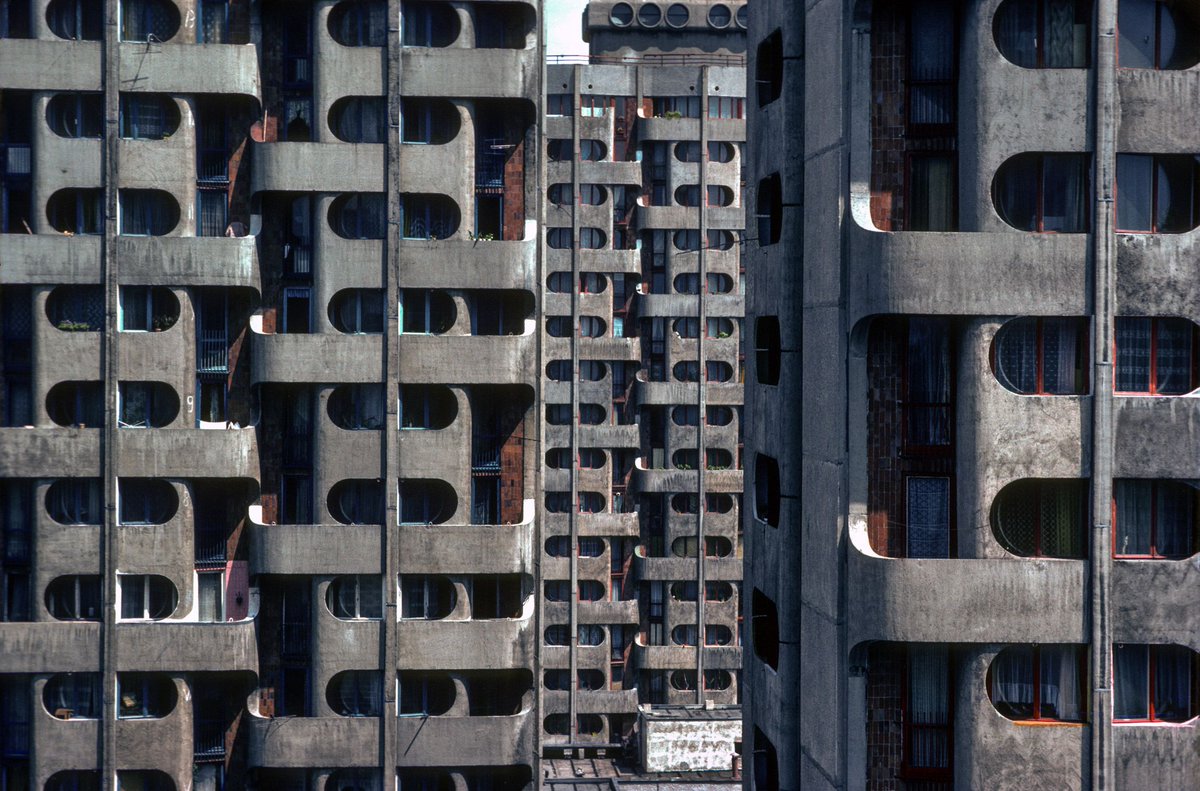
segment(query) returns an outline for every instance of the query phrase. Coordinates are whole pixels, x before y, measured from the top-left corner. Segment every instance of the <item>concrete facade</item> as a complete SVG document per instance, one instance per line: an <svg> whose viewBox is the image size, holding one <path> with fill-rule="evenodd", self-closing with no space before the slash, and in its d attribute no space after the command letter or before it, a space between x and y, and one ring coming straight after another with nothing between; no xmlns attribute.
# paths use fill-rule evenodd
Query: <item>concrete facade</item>
<svg viewBox="0 0 1200 791"><path fill-rule="evenodd" d="M543 629L542 756L549 758L634 743L639 704L737 703L740 699L742 298L740 238L744 227L741 181L744 135L744 29L734 20L718 30L703 22L710 4L690 3L685 25L627 23L611 3L590 3L584 16L592 54L587 59L550 58L546 76L543 334L544 462L540 617Z"/></svg>
<svg viewBox="0 0 1200 791"><path fill-rule="evenodd" d="M538 767L537 503L540 365L539 123L543 76L540 2L351 1L31 0L0 4L0 321L3 326L0 450L0 788L295 789L530 788Z"/></svg>
<svg viewBox="0 0 1200 791"><path fill-rule="evenodd" d="M1190 163L1200 144L1183 126L1196 97L1198 21L1183 7L1098 0L1038 18L1048 4L993 0L896 3L758 0L750 20L747 191L753 238L746 252L748 357L746 395L745 619L750 623L744 672L746 788L770 789L1183 788L1198 777L1196 549L1191 407L1197 383L1189 372L1177 388L1122 384L1134 365L1132 326L1176 326L1190 340L1198 314L1193 295L1195 214L1131 233L1128 217L1140 207L1133 165L1151 161L1164 172L1178 153ZM1170 526L1181 542L1168 552L1128 550L1130 525L1142 518L1166 531L1162 513L1133 500L1132 491L1175 491L1185 513ZM1037 353L1037 383L1017 387L1005 374L1022 327ZM1148 680L1178 666L1178 683L1168 693ZM1026 223L1012 209L1018 199L1037 202ZM1016 535L1020 510L1033 515L1028 539ZM1176 31L1180 48L1154 43L1164 29ZM1195 342L1186 340L1180 366L1195 366ZM1019 185L1014 169L1028 165L1039 174ZM1045 180L1046 169L1061 166L1074 175ZM1071 368L1065 379L1049 373L1051 363Z"/></svg>

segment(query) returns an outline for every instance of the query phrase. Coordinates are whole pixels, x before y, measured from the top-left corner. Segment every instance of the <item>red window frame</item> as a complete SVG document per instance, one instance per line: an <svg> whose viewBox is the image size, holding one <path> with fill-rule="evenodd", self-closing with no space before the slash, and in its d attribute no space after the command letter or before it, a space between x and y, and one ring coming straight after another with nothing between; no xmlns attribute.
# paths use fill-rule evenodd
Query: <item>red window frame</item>
<svg viewBox="0 0 1200 791"><path fill-rule="evenodd" d="M914 725L909 714L911 710L911 647L904 652L902 693L901 697L902 741L901 767L897 777L903 780L953 784L954 746L954 718L955 700L953 651L947 649L947 723L940 725ZM912 754L914 743L913 733L920 730L945 732L947 748L947 767L918 767L913 765Z"/></svg>
<svg viewBox="0 0 1200 791"><path fill-rule="evenodd" d="M1028 485L1034 491L1029 495L1034 501L1034 540L1033 555L1017 555L1021 557L1071 559L1078 560L1087 558L1088 552L1086 537L1088 522L1088 508L1085 488L1079 498L1079 515L1080 529L1083 534L1080 539L1081 556L1064 558L1057 555L1048 555L1044 553L1043 542L1042 505L1045 490L1051 486L1068 482L1075 482L1083 479L1026 479L1014 483ZM998 515L995 522L999 522ZM1016 495L1009 493L1010 497Z"/></svg>
<svg viewBox="0 0 1200 791"><path fill-rule="evenodd" d="M1168 70L1162 64L1163 15L1164 11L1170 13L1166 3L1162 0L1156 0L1155 5L1155 46L1153 70ZM1118 68L1141 68L1139 67L1130 67L1121 65L1119 50L1120 39L1118 27L1118 34L1116 38L1116 64ZM1181 32L1177 23L1176 28L1176 36L1187 35L1186 31Z"/></svg>
<svg viewBox="0 0 1200 791"><path fill-rule="evenodd" d="M1089 697L1086 653L1080 650L1081 646L1069 644L1064 647L1073 649L1078 664L1077 681L1079 685L1078 694L1081 717L1077 720L1065 720L1057 718L1041 716L1041 693L1042 683L1041 674L1042 664L1041 657L1042 645L1035 644L1028 646L1032 653L1032 668L1033 716L1017 720L1009 720L1013 722L1034 722L1045 723L1084 724L1088 722L1088 707ZM988 700L994 705L992 668L989 666L986 676ZM1023 646L1010 646L1004 650L1012 650ZM1060 648L1065 646L1055 645L1049 647Z"/></svg>
<svg viewBox="0 0 1200 791"><path fill-rule="evenodd" d="M1197 344L1200 340L1199 328L1189 320L1176 317L1118 316L1115 321L1126 319L1149 319L1151 323L1150 332L1150 364L1148 390L1117 390L1116 369L1118 365L1119 348L1117 342L1117 333L1115 327L1112 341L1114 370L1113 386L1115 395L1148 395L1158 397L1178 397L1196 390L1200 381L1200 372L1198 364ZM1174 320L1187 321L1191 326L1192 355L1189 386L1183 393L1173 393L1161 394L1157 392L1158 334L1159 322L1164 320Z"/></svg>
<svg viewBox="0 0 1200 791"><path fill-rule="evenodd" d="M1190 716L1181 722L1190 721L1200 715L1200 686L1197 681L1200 664L1197 654L1184 646L1153 644L1121 643L1132 648L1140 645L1147 649L1147 671L1145 688L1147 718L1117 719L1114 699L1113 724L1161 723L1175 725L1182 721L1158 719L1154 708L1156 673L1159 652L1164 648L1188 650L1191 655L1190 672L1191 676L1190 697ZM1113 682L1114 694L1116 687L1116 663L1115 655L1112 661Z"/></svg>
<svg viewBox="0 0 1200 791"><path fill-rule="evenodd" d="M1044 322L1046 317L1030 317L1036 320L1037 370L1037 379L1036 392L1019 394L1024 395L1049 396L1076 395L1086 395L1091 392L1089 375L1091 367L1090 354L1090 343L1086 342L1090 336L1086 320L1075 317L1050 317L1055 319L1064 318L1072 318L1081 324L1080 336L1085 342L1081 343L1082 351L1082 359L1080 365L1083 377L1080 392L1071 394L1057 393L1046 393L1044 383L1044 363L1045 359L1044 338ZM990 353L990 363L993 375L997 376L998 366L996 343L993 343ZM1003 325L997 333L998 338L1004 330Z"/></svg>
<svg viewBox="0 0 1200 791"><path fill-rule="evenodd" d="M1122 554L1117 551L1117 541L1118 535L1117 524L1118 512L1115 485L1113 490L1112 513L1112 557L1116 559L1132 559L1177 560L1186 558L1194 554L1197 546L1195 521L1200 510L1200 503L1195 502L1197 494L1193 491L1193 523L1191 531L1191 553L1184 555L1167 555L1157 552L1158 526L1158 490L1160 483L1176 483L1182 486L1182 482L1154 480L1145 481L1150 484L1150 554Z"/></svg>

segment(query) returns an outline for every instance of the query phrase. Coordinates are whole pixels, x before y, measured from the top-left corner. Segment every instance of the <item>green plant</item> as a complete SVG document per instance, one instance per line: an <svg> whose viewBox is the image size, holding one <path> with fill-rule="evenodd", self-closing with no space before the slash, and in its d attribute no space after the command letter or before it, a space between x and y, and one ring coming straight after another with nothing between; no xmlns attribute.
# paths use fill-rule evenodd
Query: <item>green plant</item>
<svg viewBox="0 0 1200 791"><path fill-rule="evenodd" d="M468 238L474 242L483 241L493 241L497 238L494 233L490 233L475 234L469 231L468 232Z"/></svg>
<svg viewBox="0 0 1200 791"><path fill-rule="evenodd" d="M81 331L88 331L92 329L90 324L86 322L76 322L69 319L63 319L56 324L57 329L70 332Z"/></svg>
<svg viewBox="0 0 1200 791"><path fill-rule="evenodd" d="M165 314L160 314L153 317L152 322L152 328L156 331L160 331L168 329L174 324L174 318Z"/></svg>
<svg viewBox="0 0 1200 791"><path fill-rule="evenodd" d="M662 117L669 119L678 119L682 118L682 113L678 111L671 110L664 113Z"/></svg>

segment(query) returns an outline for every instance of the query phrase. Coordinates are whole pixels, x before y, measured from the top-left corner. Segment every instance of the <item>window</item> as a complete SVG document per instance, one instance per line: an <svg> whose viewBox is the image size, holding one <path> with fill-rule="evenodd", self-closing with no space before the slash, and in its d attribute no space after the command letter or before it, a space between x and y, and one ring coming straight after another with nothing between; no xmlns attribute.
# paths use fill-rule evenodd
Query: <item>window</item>
<svg viewBox="0 0 1200 791"><path fill-rule="evenodd" d="M1200 158L1190 155L1117 154L1117 201L1116 226L1119 231L1157 233L1181 233L1189 231L1200 225L1200 203L1197 173L1200 168Z"/></svg>
<svg viewBox="0 0 1200 791"><path fill-rule="evenodd" d="M341 197L330 211L336 232L345 239L384 239L386 225L386 202L383 193L359 193Z"/></svg>
<svg viewBox="0 0 1200 791"><path fill-rule="evenodd" d="M1115 643L1113 647L1114 697L1114 722L1184 722L1194 717L1199 711L1195 681L1197 664L1195 653L1185 647L1173 645L1146 645Z"/></svg>
<svg viewBox="0 0 1200 791"><path fill-rule="evenodd" d="M90 426L97 427L103 423L104 397L100 382L61 382L53 386L47 395L46 403L47 413L53 422L61 426L82 428Z"/></svg>
<svg viewBox="0 0 1200 791"><path fill-rule="evenodd" d="M347 289L337 293L330 305L330 319L335 328L342 332L350 334L377 334L383 332L384 292L380 289Z"/></svg>
<svg viewBox="0 0 1200 791"><path fill-rule="evenodd" d="M1156 0L1118 0L1118 65L1123 68L1164 69L1186 69L1196 64L1200 54L1196 41L1195 23L1180 9L1191 6Z"/></svg>
<svg viewBox="0 0 1200 791"><path fill-rule="evenodd" d="M444 428L454 421L457 411L457 401L454 395L448 388L437 386L408 385L401 388L399 421L401 429L420 429L431 430Z"/></svg>
<svg viewBox="0 0 1200 791"><path fill-rule="evenodd" d="M952 550L951 493L950 477L908 476L906 480L906 519L907 536L906 556L910 558L949 558Z"/></svg>
<svg viewBox="0 0 1200 791"><path fill-rule="evenodd" d="M908 198L906 202L908 217L905 226L907 230L936 232L957 230L957 191L956 158L953 153L922 153L910 155L908 160L909 176L907 183Z"/></svg>
<svg viewBox="0 0 1200 791"><path fill-rule="evenodd" d="M1088 345L1087 320L1076 318L1042 318L1025 317L1006 322L997 334L993 349L993 370L998 380L1007 390L1026 395L1076 395L1086 393L1088 388Z"/></svg>
<svg viewBox="0 0 1200 791"><path fill-rule="evenodd" d="M904 787L922 787L919 781L927 781L931 787L950 787L953 781L952 762L952 714L950 656L946 646L928 645L911 645L906 654L905 682L902 698L904 728L901 776L910 781Z"/></svg>
<svg viewBox="0 0 1200 791"><path fill-rule="evenodd" d="M166 42L174 36L179 27L180 20L178 11L174 5L166 0L120 0L120 40L127 42Z"/></svg>
<svg viewBox="0 0 1200 791"><path fill-rule="evenodd" d="M763 40L758 47L756 62L755 83L758 107L764 107L779 98L782 90L783 74L783 50L781 30L777 29Z"/></svg>
<svg viewBox="0 0 1200 791"><path fill-rule="evenodd" d="M409 575L401 578L401 618L406 619L436 620L446 617L454 609L456 598L453 585L445 578L422 575Z"/></svg>
<svg viewBox="0 0 1200 791"><path fill-rule="evenodd" d="M730 10L726 5L718 3L710 6L708 13L708 21L710 26L720 29L726 28L730 24L732 17Z"/></svg>
<svg viewBox="0 0 1200 791"><path fill-rule="evenodd" d="M988 674L989 696L993 705L1002 716L1016 721L1057 721L1082 722L1085 714L1085 668L1083 651L1077 646L1034 645L1010 647L1000 652L991 664Z"/></svg>
<svg viewBox="0 0 1200 791"><path fill-rule="evenodd" d="M401 672L398 677L399 695L397 712L399 716L439 716L447 713L454 704L456 695L454 681L445 674L434 674L414 672Z"/></svg>
<svg viewBox="0 0 1200 791"><path fill-rule="evenodd" d="M202 623L219 623L225 620L224 594L225 590L224 579L224 572L214 572L198 573L196 577L197 585L197 597L199 604L198 621Z"/></svg>
<svg viewBox="0 0 1200 791"><path fill-rule="evenodd" d="M1183 481L1119 479L1114 481L1113 557L1182 559L1194 554L1196 547L1196 489Z"/></svg>
<svg viewBox="0 0 1200 791"><path fill-rule="evenodd" d="M545 541L544 547L546 554L552 557L569 557L571 553L571 544L569 536L552 536Z"/></svg>
<svg viewBox="0 0 1200 791"><path fill-rule="evenodd" d="M120 382L118 393L118 425L122 428L161 428L173 422L179 411L179 400L172 388L164 383L158 382Z"/></svg>
<svg viewBox="0 0 1200 791"><path fill-rule="evenodd" d="M443 481L433 480L401 480L400 485L400 524L440 524L448 520L457 511L457 503L453 488Z"/></svg>
<svg viewBox="0 0 1200 791"><path fill-rule="evenodd" d="M196 28L198 42L210 44L237 43L231 34L230 27L230 4L224 0L202 0L199 4L199 21Z"/></svg>
<svg viewBox="0 0 1200 791"><path fill-rule="evenodd" d="M103 137L103 95L99 93L59 93L52 97L47 106L47 122L53 132L59 136L69 138L92 138L97 139Z"/></svg>
<svg viewBox="0 0 1200 791"><path fill-rule="evenodd" d="M607 154L607 150L604 144L598 140L585 139L580 141L579 157L581 161L599 161L604 159Z"/></svg>
<svg viewBox="0 0 1200 791"><path fill-rule="evenodd" d="M66 189L53 193L47 205L47 214L51 227L61 233L71 235L97 235L103 233L104 225L102 217L103 198L102 191L98 189Z"/></svg>
<svg viewBox="0 0 1200 791"><path fill-rule="evenodd" d="M121 331L159 331L168 329L175 324L179 314L179 305L178 300L169 288L144 286L120 286L120 310L118 318L118 326Z"/></svg>
<svg viewBox="0 0 1200 791"><path fill-rule="evenodd" d="M379 524L383 521L384 503L384 489L382 481L363 479L350 479L337 482L330 490L327 503L331 515L338 523L351 525L366 524ZM377 422L382 425L381 415ZM381 385L376 388L382 390Z"/></svg>
<svg viewBox="0 0 1200 791"><path fill-rule="evenodd" d="M119 575L118 580L118 594L120 601L120 619L125 620L160 620L168 617L175 611L177 604L177 592L172 582L164 577L155 575Z"/></svg>
<svg viewBox="0 0 1200 791"><path fill-rule="evenodd" d="M901 407L903 424L905 452L944 453L952 449L952 376L950 332L946 322L938 319L913 318L908 321L906 354L903 369L903 389Z"/></svg>
<svg viewBox="0 0 1200 791"><path fill-rule="evenodd" d="M457 109L445 100L406 98L401 102L401 142L408 144L442 144L448 142L457 136L460 122ZM381 113L380 123L387 117Z"/></svg>
<svg viewBox="0 0 1200 791"><path fill-rule="evenodd" d="M997 172L993 187L993 200L1002 219L1017 229L1032 232L1084 233L1090 228L1088 206L1091 198L1089 179L1090 169L1089 154L1021 154L1006 161Z"/></svg>
<svg viewBox="0 0 1200 791"><path fill-rule="evenodd" d="M1158 395L1182 395L1196 388L1196 326L1186 319L1165 318L1118 317L1115 319L1116 353L1115 389L1119 393Z"/></svg>
<svg viewBox="0 0 1200 791"><path fill-rule="evenodd" d="M360 143L373 144L386 142L386 108L383 97L352 97L338 101L330 111L331 127L339 139L351 143Z"/></svg>
<svg viewBox="0 0 1200 791"><path fill-rule="evenodd" d="M755 366L758 383L765 385L778 385L781 371L781 355L782 351L780 323L776 316L757 317L755 324Z"/></svg>
<svg viewBox="0 0 1200 791"><path fill-rule="evenodd" d="M402 5L401 29L403 45L413 47L445 47L454 42L459 36L459 25L456 10L440 2L407 2Z"/></svg>
<svg viewBox="0 0 1200 791"><path fill-rule="evenodd" d="M330 12L329 27L332 36L340 45L353 47L366 46L382 46L386 45L387 25L387 4L382 0L343 0Z"/></svg>
<svg viewBox="0 0 1200 791"><path fill-rule="evenodd" d="M378 384L363 384L359 385L343 385L336 388L330 396L328 404L328 410L331 420L341 428L349 430L375 430L382 429L385 421L384 398L385 394L383 385ZM355 506L356 510L360 510L362 506Z"/></svg>
<svg viewBox="0 0 1200 791"><path fill-rule="evenodd" d="M700 118L700 96L672 96L670 97L655 97L651 99L653 116L657 118Z"/></svg>
<svg viewBox="0 0 1200 791"><path fill-rule="evenodd" d="M741 98L709 96L707 117L711 119L739 119L744 118L744 108L745 100Z"/></svg>
<svg viewBox="0 0 1200 791"><path fill-rule="evenodd" d="M120 95L119 125L120 137L124 139L153 140L161 140L173 134L179 123L179 113L174 101L167 97L151 94L124 94Z"/></svg>
<svg viewBox="0 0 1200 791"><path fill-rule="evenodd" d="M62 525L101 524L103 515L102 506L102 491L99 479L88 478L86 479L61 479L55 482L49 487L46 497L46 508L51 518Z"/></svg>
<svg viewBox="0 0 1200 791"><path fill-rule="evenodd" d="M776 604L759 590L755 588L752 593L751 612L751 637L756 656L774 670L778 670L779 654L779 631L778 614Z"/></svg>
<svg viewBox="0 0 1200 791"><path fill-rule="evenodd" d="M98 40L102 39L104 6L92 0L52 0L47 9L47 21L52 32L58 37L70 40Z"/></svg>
<svg viewBox="0 0 1200 791"><path fill-rule="evenodd" d="M117 673L118 719L160 718L170 713L175 707L177 696L175 685L169 677L160 674L140 673Z"/></svg>
<svg viewBox="0 0 1200 791"><path fill-rule="evenodd" d="M179 208L174 199L169 193L159 190L121 189L119 193L119 202L120 234L125 235L150 236L162 236L174 229L179 221Z"/></svg>
<svg viewBox="0 0 1200 791"><path fill-rule="evenodd" d="M775 459L758 453L755 462L754 474L755 494L755 515L758 520L774 527L778 527L780 515L780 476L778 463Z"/></svg>
<svg viewBox="0 0 1200 791"><path fill-rule="evenodd" d="M337 619L349 620L378 619L382 617L383 607L382 579L377 575L349 575L335 578L330 584L326 596L327 607Z"/></svg>
<svg viewBox="0 0 1200 791"><path fill-rule="evenodd" d="M55 578L47 587L45 595L46 606L52 617L58 620L73 621L99 621L101 600L100 587L100 577L93 575L74 575Z"/></svg>
<svg viewBox="0 0 1200 791"><path fill-rule="evenodd" d="M292 334L299 334L308 333L310 329L311 297L311 287L284 287L283 292L283 323L282 332Z"/></svg>
<svg viewBox="0 0 1200 791"><path fill-rule="evenodd" d="M573 113L573 94L552 93L546 95L546 116L565 116L570 117Z"/></svg>
<svg viewBox="0 0 1200 791"><path fill-rule="evenodd" d="M46 710L58 719L98 719L102 713L101 679L99 673L63 673L51 676L43 689L43 700Z"/></svg>
<svg viewBox="0 0 1200 791"><path fill-rule="evenodd" d="M459 212L455 203L447 197L438 195L403 195L401 205L402 219L401 223L403 239L437 240L449 238L457 231L459 224ZM380 236L372 238L382 238L382 215L381 217Z"/></svg>
<svg viewBox="0 0 1200 791"><path fill-rule="evenodd" d="M118 482L119 524L126 525L141 525L164 524L174 516L178 509L178 495L170 482L162 479L136 478L120 478Z"/></svg>
<svg viewBox="0 0 1200 791"><path fill-rule="evenodd" d="M454 325L456 317L456 308L450 296L445 291L424 289L403 289L400 295L400 311L399 322L402 334L444 334Z"/></svg>
<svg viewBox="0 0 1200 791"><path fill-rule="evenodd" d="M1006 550L1019 556L1082 559L1086 557L1085 526L1087 519L1087 482L1083 480L1024 479L1014 482L1003 488L997 496L993 507L992 522L997 539Z"/></svg>
<svg viewBox="0 0 1200 791"><path fill-rule="evenodd" d="M339 673L331 679L328 689L328 704L340 716L363 717L378 717L381 712L381 677L379 671L356 670Z"/></svg>
<svg viewBox="0 0 1200 791"><path fill-rule="evenodd" d="M779 174L774 174L759 182L756 200L756 211L758 242L760 247L775 244L780 241L782 229L782 201L781 182Z"/></svg>
<svg viewBox="0 0 1200 791"><path fill-rule="evenodd" d="M1019 66L1026 68L1087 68L1090 62L1089 53L1090 25L1092 3L1088 0L1009 0L1002 4L995 16L994 31L997 46L1006 59Z"/></svg>

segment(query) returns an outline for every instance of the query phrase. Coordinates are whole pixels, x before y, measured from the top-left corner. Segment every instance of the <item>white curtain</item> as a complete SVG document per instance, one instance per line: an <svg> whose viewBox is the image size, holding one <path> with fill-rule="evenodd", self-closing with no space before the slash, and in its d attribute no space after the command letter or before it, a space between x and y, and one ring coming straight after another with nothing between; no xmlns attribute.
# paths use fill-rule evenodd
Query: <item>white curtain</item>
<svg viewBox="0 0 1200 791"><path fill-rule="evenodd" d="M1114 668L1114 720L1134 720L1148 718L1148 688L1149 666L1148 647L1144 645L1124 644L1114 644L1113 654Z"/></svg>
<svg viewBox="0 0 1200 791"><path fill-rule="evenodd" d="M1066 721L1079 721L1080 714L1078 661L1074 648L1067 646L1043 647L1041 651L1041 718L1053 718Z"/></svg>
<svg viewBox="0 0 1200 791"><path fill-rule="evenodd" d="M992 700L1002 714L1013 719L1024 719L1032 716L1034 696L1033 687L1033 652L1031 648L1010 648L998 655L992 666Z"/></svg>
<svg viewBox="0 0 1200 791"><path fill-rule="evenodd" d="M998 378L1005 387L1018 393L1032 394L1037 392L1037 318L1021 318L1009 322L1000 330L996 357Z"/></svg>
<svg viewBox="0 0 1200 791"><path fill-rule="evenodd" d="M1179 646L1157 646L1154 651L1155 686L1153 691L1155 719L1174 722L1181 722L1191 717L1194 713L1191 706L1193 653L1189 650Z"/></svg>

